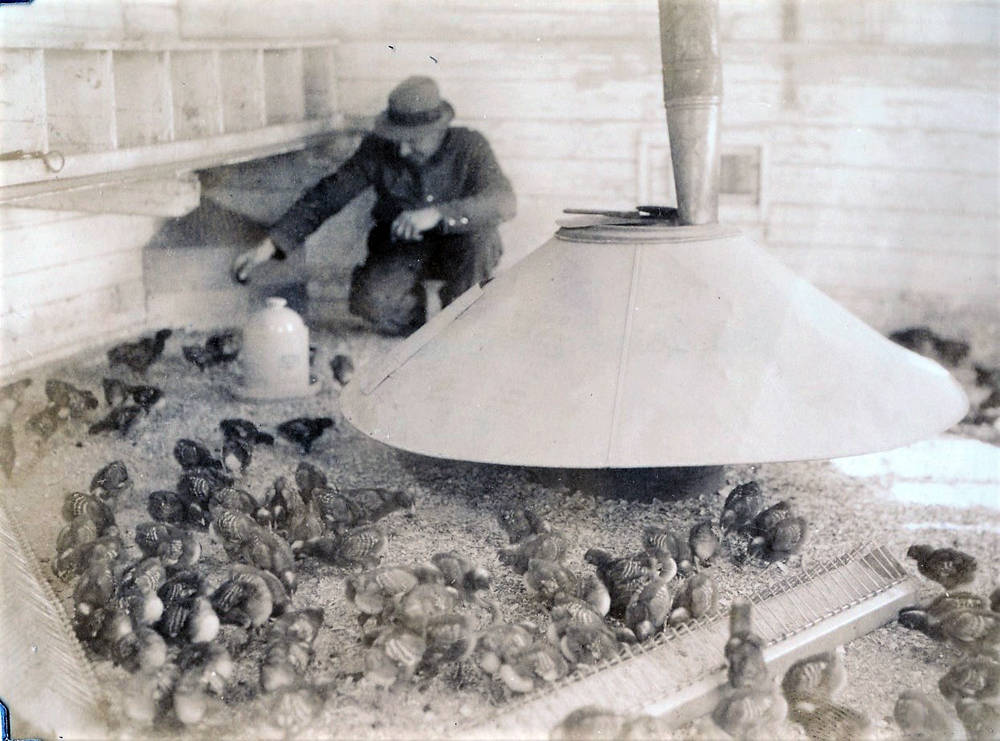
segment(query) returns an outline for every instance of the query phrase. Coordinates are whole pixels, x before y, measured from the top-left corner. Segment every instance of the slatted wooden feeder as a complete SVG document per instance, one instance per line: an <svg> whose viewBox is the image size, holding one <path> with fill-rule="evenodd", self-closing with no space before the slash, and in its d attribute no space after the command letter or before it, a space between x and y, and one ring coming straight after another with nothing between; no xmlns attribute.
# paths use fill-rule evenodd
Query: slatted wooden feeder
<svg viewBox="0 0 1000 741"><path fill-rule="evenodd" d="M490 282L465 293L380 360L363 369L339 397L344 415L361 432L388 445L429 456L498 464L579 469L648 469L833 458L895 448L932 436L961 420L969 403L958 382L941 366L893 343L791 271L740 230L718 223L719 121L722 86L717 3L712 0L660 0L664 94L677 198L676 219L663 219L657 209L597 216L560 228L550 240Z"/></svg>

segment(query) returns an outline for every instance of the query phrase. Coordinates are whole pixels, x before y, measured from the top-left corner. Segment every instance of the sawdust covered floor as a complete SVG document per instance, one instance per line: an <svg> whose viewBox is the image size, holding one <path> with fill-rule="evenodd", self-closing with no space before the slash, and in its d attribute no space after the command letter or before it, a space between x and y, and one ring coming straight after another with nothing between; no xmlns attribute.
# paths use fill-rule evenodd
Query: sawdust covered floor
<svg viewBox="0 0 1000 741"><path fill-rule="evenodd" d="M44 379L60 378L100 394L101 378L111 375L101 350L37 372L15 421L19 458L13 479L4 488L5 501L26 532L68 614L72 612L72 588L50 574L56 536L63 523L59 513L66 492L86 489L94 473L109 460L123 459L137 485L129 498L121 502L117 517L129 543L137 523L148 518L144 498L154 489L173 489L181 470L170 453L178 437L198 438L217 450L221 447L220 418L245 416L271 432L277 423L296 416L334 416L337 422L304 458L323 469L336 484L405 487L416 496L413 515L395 513L385 520L389 537L387 563L417 563L440 551L459 550L492 572L495 594L510 621L531 620L544 629L547 617L527 595L521 579L498 561L497 552L508 541L495 516L501 505L528 504L572 539L568 565L584 574L583 553L594 545L619 554L638 550L643 525L654 524L686 529L698 519L719 517L724 497L718 493L675 502L629 501L541 483L526 470L441 461L403 454L362 437L340 417L328 361L337 352L347 352L361 365L392 344L348 325L312 335L319 349L313 366L325 386L315 398L256 406L235 401L229 391L237 379L235 368L214 368L201 373L182 359L180 346L203 340L205 335L176 333L146 379L165 390L163 404L126 436L87 436L86 423L70 421L47 442L37 445L23 429L24 418L44 406ZM510 701L510 692L482 672L472 658L387 690L363 682L364 654L354 608L344 598L345 571L308 559L298 562L299 585L292 607L321 606L326 617L306 680L334 688L319 718L291 735L296 738L436 738L487 718ZM771 503L787 497L811 521L812 533L802 561L807 567L871 541L886 546L901 559L913 541L960 547L980 559L976 590L985 593L995 587L1000 569L1000 511L987 507L916 506L894 500L884 482L849 477L827 461L727 468L730 484L756 477ZM935 693L937 679L951 665L952 652L892 623L850 644L846 657L850 680L842 701L871 715L880 738L896 738L891 711L899 691L914 687ZM120 704L133 676L103 660L92 664L111 705L111 737L134 738L171 735L226 738L281 737L257 681L262 643L236 627L224 626L220 638L235 656L237 668L226 704L193 729L164 724L153 730L130 724ZM280 439L273 448L259 447L241 487L260 497L278 475L290 475L303 458L296 447ZM740 568L723 558L712 569L723 607L737 594L747 594L786 575L779 569L750 564ZM227 563L225 554L206 532L202 565L215 587ZM955 432L997 443L996 433L960 426ZM804 738L800 727L788 723L784 730L787 738ZM487 621L486 612L475 612L480 625ZM923 596L936 592L924 581Z"/></svg>

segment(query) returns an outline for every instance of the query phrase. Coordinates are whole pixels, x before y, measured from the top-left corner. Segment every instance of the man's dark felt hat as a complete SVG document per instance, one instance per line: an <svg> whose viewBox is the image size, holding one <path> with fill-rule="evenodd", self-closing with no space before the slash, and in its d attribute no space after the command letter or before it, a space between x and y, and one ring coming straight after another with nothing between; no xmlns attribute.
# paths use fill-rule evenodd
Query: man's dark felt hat
<svg viewBox="0 0 1000 741"><path fill-rule="evenodd" d="M387 109L377 116L374 126L374 132L383 138L395 140L417 136L447 127L454 116L454 111L451 105L442 99L436 82L428 76L411 76L397 85L389 95Z"/></svg>

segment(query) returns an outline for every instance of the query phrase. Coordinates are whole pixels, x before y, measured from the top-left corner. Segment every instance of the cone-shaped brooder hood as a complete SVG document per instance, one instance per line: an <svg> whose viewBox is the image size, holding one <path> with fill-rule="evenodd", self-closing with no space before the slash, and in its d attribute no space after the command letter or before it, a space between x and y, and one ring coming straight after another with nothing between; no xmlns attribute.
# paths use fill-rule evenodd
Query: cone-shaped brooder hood
<svg viewBox="0 0 1000 741"><path fill-rule="evenodd" d="M887 340L784 266L737 230L717 225L693 226L625 225L607 224L560 230L554 238L481 289L470 290L376 364L367 367L340 394L343 413L361 432L390 445L425 455L502 464L582 468L672 467L831 458L894 448L931 436L959 421L967 411L967 398L958 383L940 366Z"/></svg>
<svg viewBox="0 0 1000 741"><path fill-rule="evenodd" d="M343 413L360 431L387 444L425 455L492 463L563 468L665 468L841 457L898 447L936 434L962 419L969 405L963 390L943 368L892 343L790 271L737 230L717 225L718 137L722 84L717 0L660 0L664 95L681 227L650 217L595 219L590 225L567 228L489 284L467 292L380 362L368 367L340 394Z"/></svg>

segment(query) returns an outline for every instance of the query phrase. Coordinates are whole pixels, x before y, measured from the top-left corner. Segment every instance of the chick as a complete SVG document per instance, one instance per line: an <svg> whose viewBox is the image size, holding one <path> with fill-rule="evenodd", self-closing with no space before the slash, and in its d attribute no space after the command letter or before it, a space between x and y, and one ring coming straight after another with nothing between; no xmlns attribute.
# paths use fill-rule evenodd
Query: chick
<svg viewBox="0 0 1000 741"><path fill-rule="evenodd" d="M498 518L501 525L508 534L510 544L516 544L532 535L539 534L535 526L539 519L532 512L529 517L529 511L523 508L505 506L498 513Z"/></svg>
<svg viewBox="0 0 1000 741"><path fill-rule="evenodd" d="M157 593L165 607L190 601L196 597L206 595L206 588L202 574L192 569L173 571L162 586L158 589Z"/></svg>
<svg viewBox="0 0 1000 741"><path fill-rule="evenodd" d="M342 490L343 495L351 501L356 513L355 526L375 522L397 511L412 510L415 504L415 500L411 492L401 489L388 489L376 487L356 488Z"/></svg>
<svg viewBox="0 0 1000 741"><path fill-rule="evenodd" d="M273 445L275 438L271 435L262 431L251 421L239 418L228 418L220 421L219 426L225 439L242 439L252 445L264 444L265 445Z"/></svg>
<svg viewBox="0 0 1000 741"><path fill-rule="evenodd" d="M959 719L966 731L968 739L972 741L1000 741L1000 704L996 703L969 699L961 699L956 704L956 708Z"/></svg>
<svg viewBox="0 0 1000 741"><path fill-rule="evenodd" d="M123 698L123 705L126 716L134 722L147 726L160 722L172 708L173 694L180 673L175 664L167 663L161 667L142 672L131 682L126 685Z"/></svg>
<svg viewBox="0 0 1000 741"><path fill-rule="evenodd" d="M125 382L117 378L105 378L101 380L104 397L108 407L116 407L124 404L129 397L128 387Z"/></svg>
<svg viewBox="0 0 1000 741"><path fill-rule="evenodd" d="M713 524L709 519L693 525L689 532L689 546L696 562L699 565L708 565L718 550L720 541Z"/></svg>
<svg viewBox="0 0 1000 741"><path fill-rule="evenodd" d="M790 705L794 706L797 702L810 702L816 704L833 702L847 684L847 673L843 658L844 654L843 646L835 650L815 654L795 662L786 672L781 684L782 690Z"/></svg>
<svg viewBox="0 0 1000 741"><path fill-rule="evenodd" d="M116 501L118 497L132 489L133 483L126 466L122 461L116 460L102 467L93 477L90 483L89 492L106 501Z"/></svg>
<svg viewBox="0 0 1000 741"><path fill-rule="evenodd" d="M732 688L758 687L767 680L769 674L763 657L764 643L763 639L753 631L752 620L752 603L744 598L737 598L731 603L729 621L729 637L724 647L724 655L728 664L728 682Z"/></svg>
<svg viewBox="0 0 1000 741"><path fill-rule="evenodd" d="M124 437L134 426L144 411L140 405L129 404L113 408L104 418L89 426L87 434L96 435L108 432L117 432Z"/></svg>
<svg viewBox="0 0 1000 741"><path fill-rule="evenodd" d="M182 672L173 690L173 708L175 717L185 726L190 727L204 721L206 717L222 712L225 706L221 700L209 694L204 674L204 670L200 667L194 666Z"/></svg>
<svg viewBox="0 0 1000 741"><path fill-rule="evenodd" d="M29 417L26 422L26 429L35 435L39 440L44 442L51 438L63 423L64 421L60 414L60 409L53 405L49 405L37 413Z"/></svg>
<svg viewBox="0 0 1000 741"><path fill-rule="evenodd" d="M763 507L763 495L759 485L754 480L736 486L729 494L724 504L720 519L720 525L724 533L741 532L748 528Z"/></svg>
<svg viewBox="0 0 1000 741"><path fill-rule="evenodd" d="M206 445L197 441L185 438L177 439L173 451L173 456L185 471L197 469L220 469L224 466L221 461L217 459Z"/></svg>
<svg viewBox="0 0 1000 741"><path fill-rule="evenodd" d="M633 596L626 608L624 621L627 628L632 631L638 641L643 641L659 632L663 627L670 614L672 599L668 579L661 577L654 577L637 592Z"/></svg>
<svg viewBox="0 0 1000 741"><path fill-rule="evenodd" d="M589 574L581 580L578 590L579 597L591 607L596 612L603 617L609 613L611 604L611 598L609 590L602 580L595 574Z"/></svg>
<svg viewBox="0 0 1000 741"><path fill-rule="evenodd" d="M559 563L543 559L531 558L523 578L527 591L544 605L551 606L559 594L576 595L579 585L579 579L569 568Z"/></svg>
<svg viewBox="0 0 1000 741"><path fill-rule="evenodd" d="M943 548L935 548L929 545L916 544L909 547L906 556L916 560L918 569L923 576L940 584L949 591L974 580L977 567L977 562L975 558L959 550L947 547Z"/></svg>
<svg viewBox="0 0 1000 741"><path fill-rule="evenodd" d="M399 681L406 681L412 677L422 660L427 647L427 641L423 636L403 628L394 628L379 636L365 656L365 679L379 686L388 687Z"/></svg>
<svg viewBox="0 0 1000 741"><path fill-rule="evenodd" d="M107 606L115 593L118 584L111 560L99 560L90 564L74 587L73 596L76 613L80 615L87 615Z"/></svg>
<svg viewBox="0 0 1000 741"><path fill-rule="evenodd" d="M455 588L435 583L420 583L410 590L400 599L395 609L395 616L406 628L421 635L425 633L428 625L433 619L453 612L460 598L460 593Z"/></svg>
<svg viewBox="0 0 1000 741"><path fill-rule="evenodd" d="M768 531L761 535L755 536L750 543L749 552L757 557L769 562L778 562L783 561L800 552L807 538L808 532L808 523L802 516L787 516L778 522Z"/></svg>
<svg viewBox="0 0 1000 741"><path fill-rule="evenodd" d="M669 619L670 624L674 625L694 619L699 619L715 611L718 597L715 582L709 574L702 573L694 576L686 581L676 598Z"/></svg>
<svg viewBox="0 0 1000 741"><path fill-rule="evenodd" d="M342 386L346 385L353 377L355 368L352 359L347 354L338 354L330 361L330 365L333 377Z"/></svg>
<svg viewBox="0 0 1000 741"><path fill-rule="evenodd" d="M163 399L163 391L159 388L147 385L127 386L127 391L135 405L141 408L144 413L149 414L158 406Z"/></svg>
<svg viewBox="0 0 1000 741"><path fill-rule="evenodd" d="M900 623L907 627L914 628L937 640L945 640L963 652L970 653L987 652L995 655L997 646L1000 642L1000 614L983 610L959 610L951 610L939 619L931 617L922 611L912 610L899 616Z"/></svg>
<svg viewBox="0 0 1000 741"><path fill-rule="evenodd" d="M305 556L314 557L340 568L351 568L370 569L379 565L386 552L387 540L384 532L379 526L366 526L347 531L338 537L323 536L303 543L300 553Z"/></svg>
<svg viewBox="0 0 1000 741"><path fill-rule="evenodd" d="M960 591L949 593L942 593L929 603L924 609L930 616L938 618L942 617L947 613L957 609L987 610L988 606L987 600L981 596L970 592Z"/></svg>
<svg viewBox="0 0 1000 741"><path fill-rule="evenodd" d="M327 689L312 685L301 685L281 688L273 693L273 698L267 708L267 721L270 726L282 732L284 738L307 738L305 731L320 715L327 699Z"/></svg>
<svg viewBox="0 0 1000 741"><path fill-rule="evenodd" d="M453 551L437 553L431 557L430 564L425 564L424 568L430 567L438 572L442 583L458 590L464 599L480 605L490 610L495 621L502 618L502 610L490 594L492 587L492 576L486 568L476 564L460 553Z"/></svg>
<svg viewBox="0 0 1000 741"><path fill-rule="evenodd" d="M315 607L286 613L275 619L272 623L269 634L269 638L278 638L310 645L314 643L323 624L325 614L322 608Z"/></svg>
<svg viewBox="0 0 1000 741"><path fill-rule="evenodd" d="M299 552L305 543L323 536L327 531L318 506L314 500L293 513L289 521L286 536L293 552Z"/></svg>
<svg viewBox="0 0 1000 741"><path fill-rule="evenodd" d="M716 725L735 739L750 738L779 738L778 730L787 716L788 706L784 698L768 682L760 686L744 686L736 688L727 688L713 710L711 716Z"/></svg>
<svg viewBox="0 0 1000 741"><path fill-rule="evenodd" d="M381 615L417 585L420 581L418 575L408 567L394 565L372 569L348 577L345 585L347 598L363 615Z"/></svg>
<svg viewBox="0 0 1000 741"><path fill-rule="evenodd" d="M307 503L312 501L312 495L315 490L326 488L328 483L326 475L317 467L305 461L301 461L296 468L294 479L295 483L299 490L302 497Z"/></svg>
<svg viewBox="0 0 1000 741"><path fill-rule="evenodd" d="M151 671L163 666L167 659L167 645L163 638L152 628L141 626L121 637L115 644L111 653L111 658L114 664L123 668L130 673L145 672Z"/></svg>
<svg viewBox="0 0 1000 741"><path fill-rule="evenodd" d="M962 658L957 662L939 679L938 686L941 695L950 701L955 702L964 698L983 701L1000 701L1000 663L991 657L979 655Z"/></svg>
<svg viewBox="0 0 1000 741"><path fill-rule="evenodd" d="M611 661L619 657L620 645L613 632L602 622L586 624L572 622L560 628L561 635L558 642L559 650L570 664L593 664L603 661Z"/></svg>
<svg viewBox="0 0 1000 741"><path fill-rule="evenodd" d="M989 599L989 607L991 611L1000 613L1000 586L991 592Z"/></svg>
<svg viewBox="0 0 1000 741"><path fill-rule="evenodd" d="M658 565L656 561L646 554L640 554L619 558L601 549L591 548L585 554L585 561L595 566L597 575L606 586L611 597L609 614L624 620L625 612L633 597L645 584L656 576L660 576L668 581L676 573L657 571ZM670 564L676 568L671 558Z"/></svg>
<svg viewBox="0 0 1000 741"><path fill-rule="evenodd" d="M443 664L463 660L471 655L475 648L477 638L472 620L468 615L450 613L433 617L428 621L424 635L427 643L421 662L420 669L435 670Z"/></svg>
<svg viewBox="0 0 1000 741"><path fill-rule="evenodd" d="M158 630L166 639L192 643L206 643L212 641L219 632L220 622L218 617L207 598L199 596L187 600L165 603L163 614L157 625Z"/></svg>
<svg viewBox="0 0 1000 741"><path fill-rule="evenodd" d="M306 455L310 453L313 445L326 430L334 426L334 419L327 417L318 417L314 418L302 417L280 423L276 428L279 435L289 441L300 446L302 455Z"/></svg>
<svg viewBox="0 0 1000 741"><path fill-rule="evenodd" d="M165 348L166 341L172 334L171 329L161 329L151 337L145 337L133 343L122 343L111 348L107 353L108 361L111 368L121 365L128 367L137 374L144 375L149 367L160 358Z"/></svg>
<svg viewBox="0 0 1000 741"><path fill-rule="evenodd" d="M227 486L214 490L210 496L209 505L210 512L214 512L220 509L227 509L251 515L257 510L257 502L250 493L242 489Z"/></svg>
<svg viewBox="0 0 1000 741"><path fill-rule="evenodd" d="M125 571L121 579L120 591L125 592L132 590L147 598L156 597L160 589L167 581L166 569L160 558L152 557L138 562Z"/></svg>
<svg viewBox="0 0 1000 741"><path fill-rule="evenodd" d="M748 529L748 534L752 536L757 536L768 537L778 524L794 514L790 500L782 500L777 503L760 511L754 518Z"/></svg>
<svg viewBox="0 0 1000 741"><path fill-rule="evenodd" d="M293 686L298 683L312 659L312 650L307 644L281 639L279 640L270 640L267 645L264 658L260 666L260 685L265 692L269 693Z"/></svg>
<svg viewBox="0 0 1000 741"><path fill-rule="evenodd" d="M693 567L691 550L687 539L680 534L668 528L648 526L643 529L643 549L660 563L665 563L672 559L676 564L678 572L682 574L689 574Z"/></svg>
<svg viewBox="0 0 1000 741"><path fill-rule="evenodd" d="M870 720L864 713L845 706L825 703L817 705L809 703L801 703L790 708L790 719L802 725L809 738L815 741L860 741L874 738L874 729Z"/></svg>
<svg viewBox="0 0 1000 741"><path fill-rule="evenodd" d="M24 394L31 385L33 381L29 376L6 384L0 387L0 403L8 407L12 411L20 406L22 402Z"/></svg>
<svg viewBox="0 0 1000 741"><path fill-rule="evenodd" d="M90 391L78 388L67 382L56 379L47 379L45 386L45 393L50 403L58 408L67 410L70 417L76 419L86 417L88 413L99 406L99 402L96 396Z"/></svg>
<svg viewBox="0 0 1000 741"><path fill-rule="evenodd" d="M593 609L590 604L581 599L564 594L557 595L550 613L551 623L546 633L547 638L554 644L558 644L560 638L570 626L599 627L607 627L604 616Z"/></svg>
<svg viewBox="0 0 1000 741"><path fill-rule="evenodd" d="M486 672L492 676L496 676L502 665L523 649L532 644L532 635L527 626L521 623L516 624L498 623L488 628L479 638L476 649L478 665Z"/></svg>
<svg viewBox="0 0 1000 741"><path fill-rule="evenodd" d="M265 624L272 614L273 602L271 591L263 577L252 571L244 570L232 573L211 595L210 601L221 622L225 624L234 624L244 628L259 628Z"/></svg>
<svg viewBox="0 0 1000 741"><path fill-rule="evenodd" d="M961 726L951 717L947 707L938 700L923 692L912 690L906 690L900 694L894 707L894 717L903 733L903 737L911 741L941 741L956 740L963 737Z"/></svg>
<svg viewBox="0 0 1000 741"><path fill-rule="evenodd" d="M159 556L166 568L188 568L199 561L201 554L201 545L195 534L191 531L164 523L141 522L136 526L135 535L136 543L143 552L146 557Z"/></svg>
<svg viewBox="0 0 1000 741"><path fill-rule="evenodd" d="M251 521L253 528L248 538L244 539L235 547L227 550L234 560L268 571L275 575L290 593L295 591L297 580L295 572L294 554L286 541L278 536L261 528Z"/></svg>
<svg viewBox="0 0 1000 741"><path fill-rule="evenodd" d="M498 676L513 693L528 693L541 684L554 682L566 676L569 671L569 665L558 649L546 643L533 643L513 654L499 669Z"/></svg>
<svg viewBox="0 0 1000 741"><path fill-rule="evenodd" d="M574 710L561 720L551 731L549 735L550 741L575 741L579 739L611 739L616 737L622 727L624 720L621 716L609 710L595 706L586 706Z"/></svg>
<svg viewBox="0 0 1000 741"><path fill-rule="evenodd" d="M243 476L250 464L253 456L253 450L251 444L244 440L239 438L228 438L223 442L222 455L222 460L226 470L235 475Z"/></svg>
<svg viewBox="0 0 1000 741"><path fill-rule="evenodd" d="M185 522L187 509L177 492L166 490L158 490L150 493L147 500L147 513L157 522L179 525Z"/></svg>

